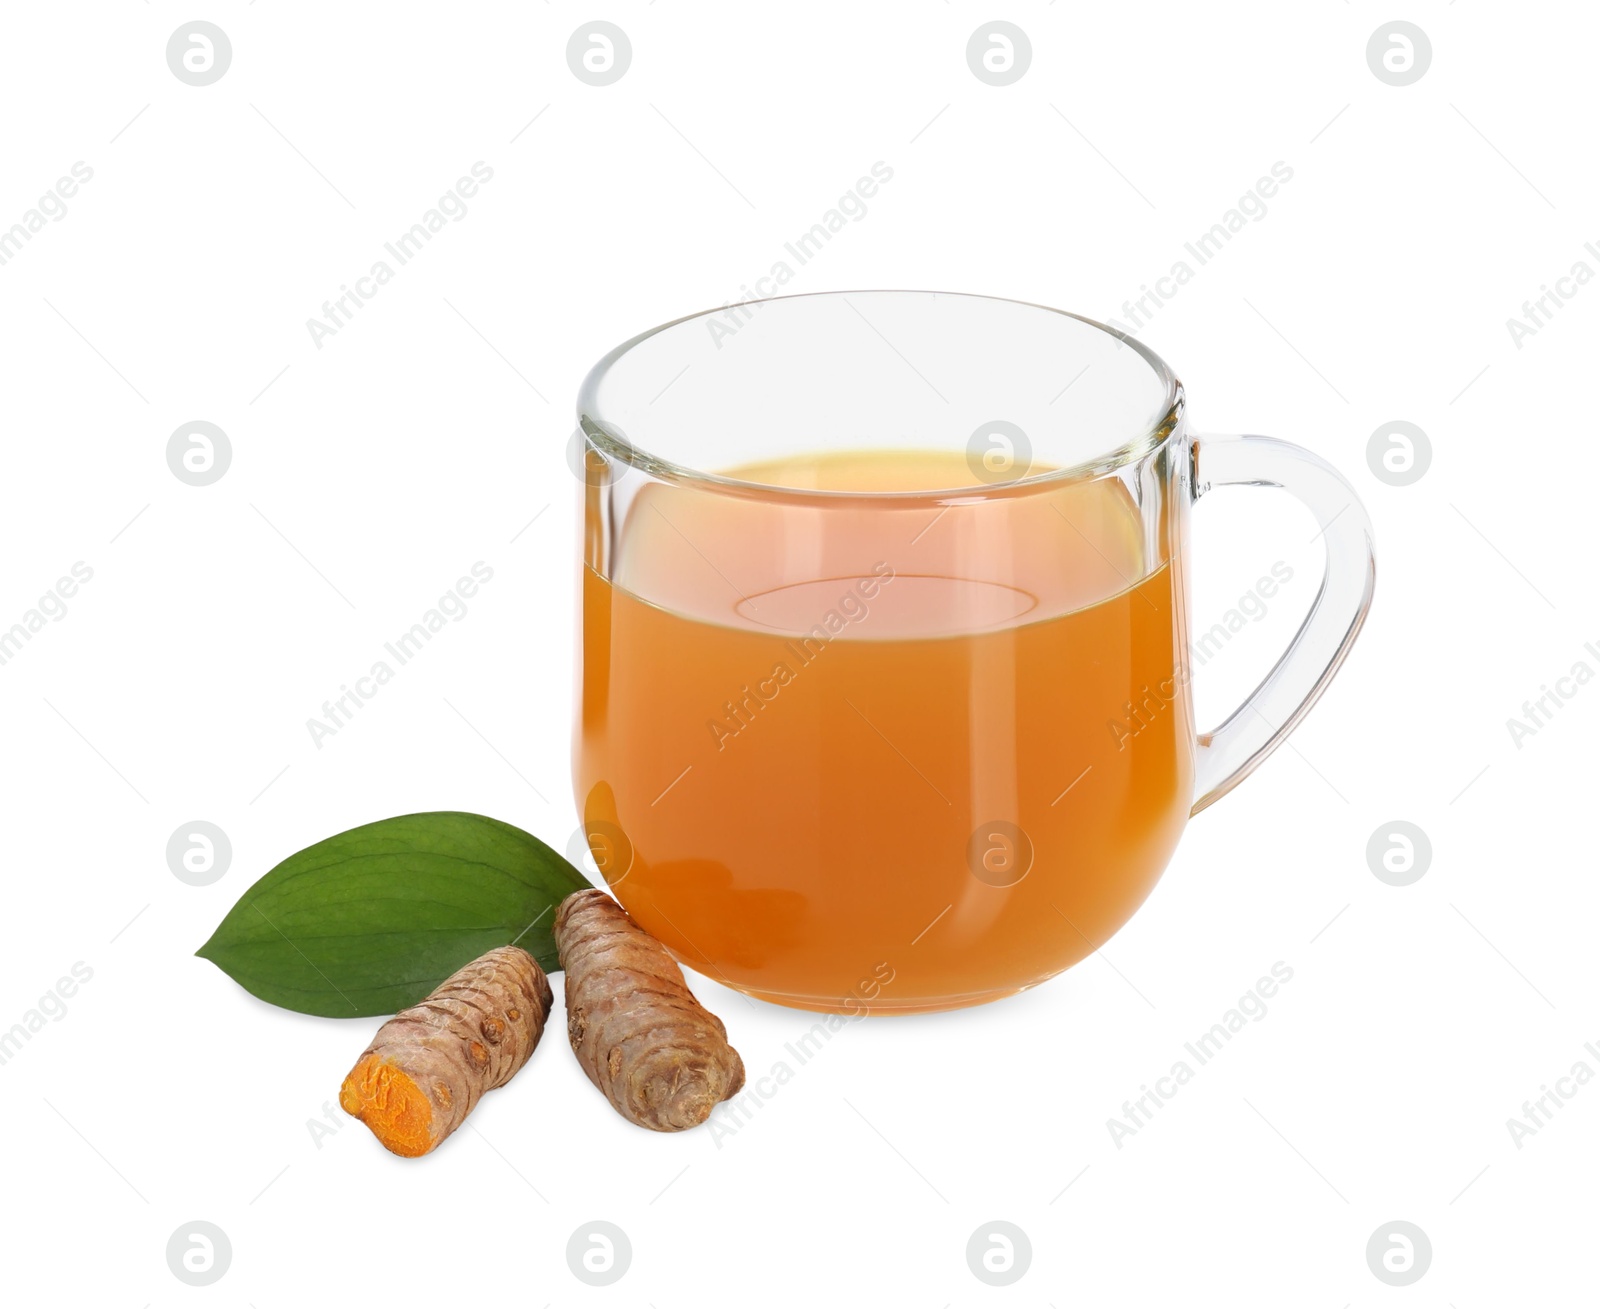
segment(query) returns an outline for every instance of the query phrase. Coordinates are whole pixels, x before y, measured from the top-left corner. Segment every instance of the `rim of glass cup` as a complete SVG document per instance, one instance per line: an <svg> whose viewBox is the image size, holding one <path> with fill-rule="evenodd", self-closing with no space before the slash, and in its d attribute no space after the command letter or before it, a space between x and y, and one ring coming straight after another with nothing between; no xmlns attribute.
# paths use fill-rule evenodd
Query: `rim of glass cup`
<svg viewBox="0 0 1600 1309"><path fill-rule="evenodd" d="M580 431L602 454L665 481L734 494L814 500L925 500L932 498L986 499L1055 484L1097 478L1140 461L1156 451L1180 428L1185 405L1184 387L1168 364L1142 342L1097 320L1028 300L969 292L928 291L909 288L856 288L757 298L735 304L754 305L809 298L891 294L948 296L1017 305L1076 320L1121 341L1145 360L1165 389L1159 417L1146 430L1117 447L1078 463L996 483L910 491L869 491L784 487L695 469L661 458L608 428L598 405L598 391L612 367L641 343L678 326L724 313L734 305L723 305L688 314L643 331L607 352L589 371L579 389L577 411Z"/></svg>

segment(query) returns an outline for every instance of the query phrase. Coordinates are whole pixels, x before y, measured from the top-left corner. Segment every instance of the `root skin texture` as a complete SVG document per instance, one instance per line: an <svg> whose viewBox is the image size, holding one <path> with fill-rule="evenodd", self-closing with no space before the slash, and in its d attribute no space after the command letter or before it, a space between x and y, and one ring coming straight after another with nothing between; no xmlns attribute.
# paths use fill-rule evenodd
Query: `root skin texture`
<svg viewBox="0 0 1600 1309"><path fill-rule="evenodd" d="M386 1021L342 1084L339 1100L343 1110L364 1122L387 1150L407 1158L427 1154L461 1125L485 1092L504 1085L528 1061L544 1030L554 998L549 982L535 958L516 946L494 948L444 981L426 1000Z"/></svg>
<svg viewBox="0 0 1600 1309"><path fill-rule="evenodd" d="M557 911L553 931L564 971L569 1040L585 1073L621 1115L636 1125L658 1131L679 1131L705 1122L716 1104L736 1094L745 1082L741 1056L728 1044L724 1023L700 1005L685 984L681 970L666 948L634 923L623 908L606 893L591 889L570 894Z"/></svg>

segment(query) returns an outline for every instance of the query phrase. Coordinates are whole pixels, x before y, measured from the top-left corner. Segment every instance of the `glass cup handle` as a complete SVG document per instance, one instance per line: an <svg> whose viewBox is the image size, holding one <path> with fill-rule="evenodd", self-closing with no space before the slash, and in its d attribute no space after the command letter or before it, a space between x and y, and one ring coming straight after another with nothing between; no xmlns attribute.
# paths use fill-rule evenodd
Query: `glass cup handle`
<svg viewBox="0 0 1600 1309"><path fill-rule="evenodd" d="M1352 488L1332 466L1303 448L1271 438L1249 435L1239 437L1197 436L1192 447L1195 500L1214 487L1230 485L1268 486L1287 490L1301 500L1317 518L1326 550L1325 577L1306 617L1284 654L1250 696L1217 728L1198 737L1194 814L1203 810L1245 779L1289 734L1318 699L1349 652L1370 608L1376 578L1372 523Z"/></svg>

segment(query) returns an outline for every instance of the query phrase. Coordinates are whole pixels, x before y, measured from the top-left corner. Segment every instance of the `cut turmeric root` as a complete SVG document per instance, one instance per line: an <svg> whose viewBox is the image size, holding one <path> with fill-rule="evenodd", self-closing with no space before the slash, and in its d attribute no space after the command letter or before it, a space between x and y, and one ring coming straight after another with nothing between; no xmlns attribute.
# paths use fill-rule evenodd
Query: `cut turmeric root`
<svg viewBox="0 0 1600 1309"><path fill-rule="evenodd" d="M447 979L426 1000L386 1021L342 1084L339 1100L343 1110L365 1123L385 1148L400 1156L415 1157L428 1153L460 1126L485 1092L503 1086L528 1061L542 1034L554 999L549 982L535 958L516 946L494 948Z"/></svg>
<svg viewBox="0 0 1600 1309"><path fill-rule="evenodd" d="M637 1125L659 1131L677 1131L704 1123L716 1104L739 1092L746 1076L739 1054L728 1044L724 1024L701 1006L685 985L680 968L664 947L634 923L623 908L603 891L591 889L573 893L562 902L554 920L554 934L564 971L569 1040L584 1072L620 1114Z"/></svg>

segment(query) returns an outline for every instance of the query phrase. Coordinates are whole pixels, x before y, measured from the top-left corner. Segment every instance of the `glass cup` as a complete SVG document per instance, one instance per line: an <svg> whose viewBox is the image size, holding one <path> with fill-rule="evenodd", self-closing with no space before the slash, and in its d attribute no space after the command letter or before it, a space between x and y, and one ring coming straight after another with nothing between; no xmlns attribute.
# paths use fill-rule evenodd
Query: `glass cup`
<svg viewBox="0 0 1600 1309"><path fill-rule="evenodd" d="M1140 343L1095 322L1032 304L963 294L867 290L778 298L695 314L637 336L603 358L584 381L570 456L584 499L579 678L574 757L575 796L597 865L629 913L689 966L753 996L800 1008L847 1013L928 1011L982 1003L1040 983L1102 946L1151 892L1188 820L1250 774L1306 714L1350 649L1371 602L1375 569L1370 521L1347 483L1316 455L1268 437L1199 437L1186 430L1184 391L1169 367ZM1215 485L1286 488L1314 512L1326 547L1326 575L1304 623L1267 678L1220 727L1195 732L1188 651L1189 506Z"/></svg>

